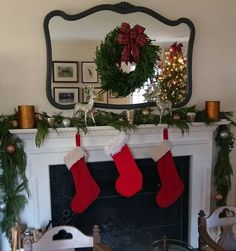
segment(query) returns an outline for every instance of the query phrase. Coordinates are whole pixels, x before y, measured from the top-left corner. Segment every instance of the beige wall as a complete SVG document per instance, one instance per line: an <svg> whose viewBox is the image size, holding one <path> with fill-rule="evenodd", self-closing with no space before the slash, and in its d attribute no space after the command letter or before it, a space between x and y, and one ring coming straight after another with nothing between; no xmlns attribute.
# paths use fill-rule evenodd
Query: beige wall
<svg viewBox="0 0 236 251"><path fill-rule="evenodd" d="M117 3L117 0L85 0L52 0L48 1L36 0L1 0L0 31L1 36L0 43L0 113L12 113L14 108L19 104L34 104L39 111L47 111L48 113L59 112L59 110L51 106L47 100L45 93L46 63L46 53L43 29L43 19L48 12L55 9L61 9L69 13L76 13L84 10L97 4L108 3ZM202 108L205 100L217 99L221 101L221 109L225 111L232 111L236 112L236 104L235 100L236 92L236 69L235 56L236 34L235 30L236 18L235 12L236 6L236 0L174 0L147 0L143 1L131 0L128 2L138 5L143 5L155 10L169 18L174 19L183 16L190 18L196 26L196 36L194 48L193 63L193 94L191 99L189 105L195 104ZM236 195L234 188L230 198L231 204L236 203L235 199ZM236 151L234 150L232 157L233 168L236 168ZM233 118L236 120L236 113ZM66 112L71 114L71 110Z"/></svg>

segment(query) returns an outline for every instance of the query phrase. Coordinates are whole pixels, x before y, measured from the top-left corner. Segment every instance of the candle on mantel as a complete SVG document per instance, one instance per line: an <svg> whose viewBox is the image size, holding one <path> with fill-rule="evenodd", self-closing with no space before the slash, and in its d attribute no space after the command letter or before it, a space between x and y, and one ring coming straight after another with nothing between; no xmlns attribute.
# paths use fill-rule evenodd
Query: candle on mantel
<svg viewBox="0 0 236 251"><path fill-rule="evenodd" d="M21 129L25 129L34 128L35 126L35 107L31 105L19 105L18 108L18 113L19 119L18 117L19 128Z"/></svg>
<svg viewBox="0 0 236 251"><path fill-rule="evenodd" d="M220 101L206 101L205 103L205 107L206 115L207 115L209 119L216 121L220 120L219 119L220 111Z"/></svg>

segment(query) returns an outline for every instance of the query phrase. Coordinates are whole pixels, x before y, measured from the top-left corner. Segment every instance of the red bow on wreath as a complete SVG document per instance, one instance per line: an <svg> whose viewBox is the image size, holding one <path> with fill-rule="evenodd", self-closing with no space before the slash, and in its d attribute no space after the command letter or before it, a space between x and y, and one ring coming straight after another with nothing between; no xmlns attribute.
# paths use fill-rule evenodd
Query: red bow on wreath
<svg viewBox="0 0 236 251"><path fill-rule="evenodd" d="M182 50L183 44L181 43L177 44L177 42L173 43L170 47L170 52L174 54L182 54Z"/></svg>
<svg viewBox="0 0 236 251"><path fill-rule="evenodd" d="M143 47L147 42L147 37L144 33L145 28L139 25L136 25L131 29L129 24L124 22L123 22L120 28L119 33L117 39L118 43L122 45L125 45L123 49L121 57L120 62L125 62L128 66L128 62L132 63L133 62L137 63L138 61L139 63L140 55L140 47Z"/></svg>

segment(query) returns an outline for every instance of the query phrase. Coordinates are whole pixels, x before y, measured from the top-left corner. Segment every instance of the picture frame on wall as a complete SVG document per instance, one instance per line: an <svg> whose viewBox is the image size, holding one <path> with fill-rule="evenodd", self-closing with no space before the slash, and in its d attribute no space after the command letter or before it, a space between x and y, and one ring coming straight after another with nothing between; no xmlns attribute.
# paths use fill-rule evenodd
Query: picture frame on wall
<svg viewBox="0 0 236 251"><path fill-rule="evenodd" d="M54 87L53 90L55 102L59 103L60 104L66 105L75 104L79 102L80 100L80 92L79 88L75 87Z"/></svg>
<svg viewBox="0 0 236 251"><path fill-rule="evenodd" d="M83 61L85 62L81 62L82 81L82 83L98 83L98 77L97 68L95 62L89 61Z"/></svg>
<svg viewBox="0 0 236 251"><path fill-rule="evenodd" d="M53 66L53 82L56 83L78 83L78 76L79 78L78 69L79 63L76 61L54 61L52 62Z"/></svg>
<svg viewBox="0 0 236 251"><path fill-rule="evenodd" d="M108 102L108 93L106 92L102 92L102 88L98 87L94 87L95 92L97 96L96 97L94 100L94 102L98 103L102 103L107 104ZM82 91L82 102L86 102L84 103L88 102L88 98L85 94L84 89Z"/></svg>

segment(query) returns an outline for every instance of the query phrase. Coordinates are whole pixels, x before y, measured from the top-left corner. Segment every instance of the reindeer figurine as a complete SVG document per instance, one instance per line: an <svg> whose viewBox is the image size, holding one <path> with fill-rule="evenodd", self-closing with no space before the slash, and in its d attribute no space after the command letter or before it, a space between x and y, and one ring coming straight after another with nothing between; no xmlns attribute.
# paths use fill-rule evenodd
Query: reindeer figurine
<svg viewBox="0 0 236 251"><path fill-rule="evenodd" d="M160 118L159 122L161 125L162 121L162 117L165 110L169 110L170 116L172 116L172 105L171 101L167 100L163 101L162 99L161 101L160 94L158 91L156 94L156 105L160 112Z"/></svg>
<svg viewBox="0 0 236 251"><path fill-rule="evenodd" d="M73 117L74 117L79 113L84 113L85 126L86 124L87 126L87 114L89 114L91 118L92 119L94 124L96 124L95 121L93 114L94 99L96 98L96 94L94 88L91 86L87 87L89 88L85 88L85 94L89 99L88 98L88 103L80 103L75 104L73 113Z"/></svg>

